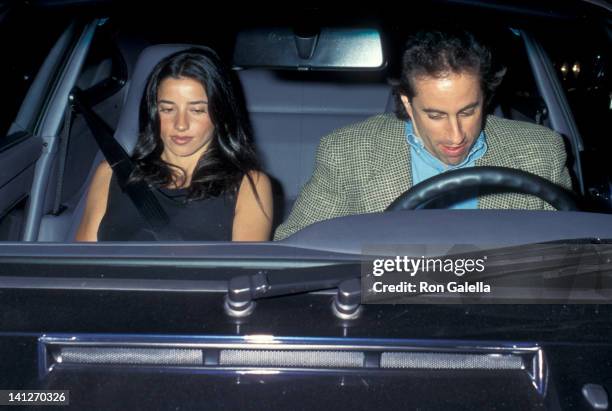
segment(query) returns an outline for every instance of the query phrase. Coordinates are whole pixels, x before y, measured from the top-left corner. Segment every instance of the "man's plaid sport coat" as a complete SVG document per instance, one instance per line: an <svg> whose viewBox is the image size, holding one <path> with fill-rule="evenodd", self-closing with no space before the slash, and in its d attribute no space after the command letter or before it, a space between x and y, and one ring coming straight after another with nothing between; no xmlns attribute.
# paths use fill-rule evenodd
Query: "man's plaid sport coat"
<svg viewBox="0 0 612 411"><path fill-rule="evenodd" d="M333 132L322 139L317 151L313 174L300 193L288 219L276 229L275 240L284 238L315 222L341 216L382 211L401 194L412 186L410 152L405 133L405 122L389 114L376 116ZM571 181L566 164L566 153L563 140L560 136L548 128L529 123L503 119L488 115L484 127L488 149L484 156L476 161L476 166L498 166L520 169L540 176L566 188L571 188ZM479 209L523 209L535 210L553 209L537 197L513 193L483 195L479 197Z"/></svg>

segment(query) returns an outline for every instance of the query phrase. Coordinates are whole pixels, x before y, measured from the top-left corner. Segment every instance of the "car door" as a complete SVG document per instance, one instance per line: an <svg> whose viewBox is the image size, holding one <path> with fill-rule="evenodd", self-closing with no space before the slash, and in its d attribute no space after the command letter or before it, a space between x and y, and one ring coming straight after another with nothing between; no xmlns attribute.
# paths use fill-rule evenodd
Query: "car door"
<svg viewBox="0 0 612 411"><path fill-rule="evenodd" d="M51 19L41 10L35 10L19 5L14 7L5 6L0 15L0 46L4 55L2 67L3 96L2 111L0 118L0 196L0 240L18 240L23 232L25 223L25 210L30 195L37 162L45 151L49 149L48 144L40 133L40 122L44 113L48 110L49 98L58 80L58 73L75 36L76 27L65 18ZM32 26L38 26L44 36L27 36Z"/></svg>
<svg viewBox="0 0 612 411"><path fill-rule="evenodd" d="M48 20L55 21L51 16L58 15L65 20L63 31L49 51L22 101L18 112L8 130L8 137L0 150L0 160L5 167L0 179L1 190L0 215L6 219L3 239L8 240L22 239L26 241L36 241L45 203L53 199L53 174L57 167L58 154L60 150L61 132L65 127L69 104L70 93L76 82L99 20L84 21L68 13L59 13L43 8L23 11L21 17L39 14L46 14ZM25 24L19 24L15 29L26 28Z"/></svg>

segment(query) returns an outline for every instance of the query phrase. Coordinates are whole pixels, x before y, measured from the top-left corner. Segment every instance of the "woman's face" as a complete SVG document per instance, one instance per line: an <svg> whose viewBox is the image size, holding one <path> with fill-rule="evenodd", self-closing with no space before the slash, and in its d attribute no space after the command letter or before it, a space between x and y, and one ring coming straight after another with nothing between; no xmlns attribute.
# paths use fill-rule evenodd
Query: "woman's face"
<svg viewBox="0 0 612 411"><path fill-rule="evenodd" d="M180 161L187 157L193 156L198 159L206 150L213 136L214 126L209 115L207 94L202 84L197 80L185 77L177 78L168 77L162 80L158 88L157 104L160 121L160 132L164 147L163 157L170 161L174 159Z"/></svg>

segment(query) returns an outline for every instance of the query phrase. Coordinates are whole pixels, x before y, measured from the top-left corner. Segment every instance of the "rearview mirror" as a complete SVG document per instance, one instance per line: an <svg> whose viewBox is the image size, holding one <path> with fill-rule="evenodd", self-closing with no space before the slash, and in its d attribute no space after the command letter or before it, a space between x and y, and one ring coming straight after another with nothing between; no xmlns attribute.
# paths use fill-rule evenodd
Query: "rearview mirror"
<svg viewBox="0 0 612 411"><path fill-rule="evenodd" d="M386 63L383 56L381 36L378 30L363 28L321 28L318 33L305 36L298 35L290 28L275 28L273 29L257 29L240 32L237 37L233 60L235 68L244 68L259 67L304 70L379 70L385 67Z"/></svg>

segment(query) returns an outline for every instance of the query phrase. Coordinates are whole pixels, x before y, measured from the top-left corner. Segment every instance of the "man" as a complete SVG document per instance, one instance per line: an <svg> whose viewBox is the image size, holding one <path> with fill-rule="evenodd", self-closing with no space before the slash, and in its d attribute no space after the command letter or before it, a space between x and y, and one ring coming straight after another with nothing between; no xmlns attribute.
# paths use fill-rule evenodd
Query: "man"
<svg viewBox="0 0 612 411"><path fill-rule="evenodd" d="M566 188L571 188L571 181L566 165L566 154L562 138L551 130L534 124L508 120L485 115L485 109L506 70L493 71L491 53L468 32L451 33L430 31L417 33L408 42L403 58L401 78L395 89L396 101L396 116L380 115L336 131L323 138L317 152L315 169L310 180L303 188L287 221L276 230L275 239L282 239L315 222L340 216L382 211L401 194L415 184L448 170L477 166L499 166L519 169L538 175ZM456 201L446 199L448 208L484 209L552 209L537 197L512 193L480 195Z"/></svg>

